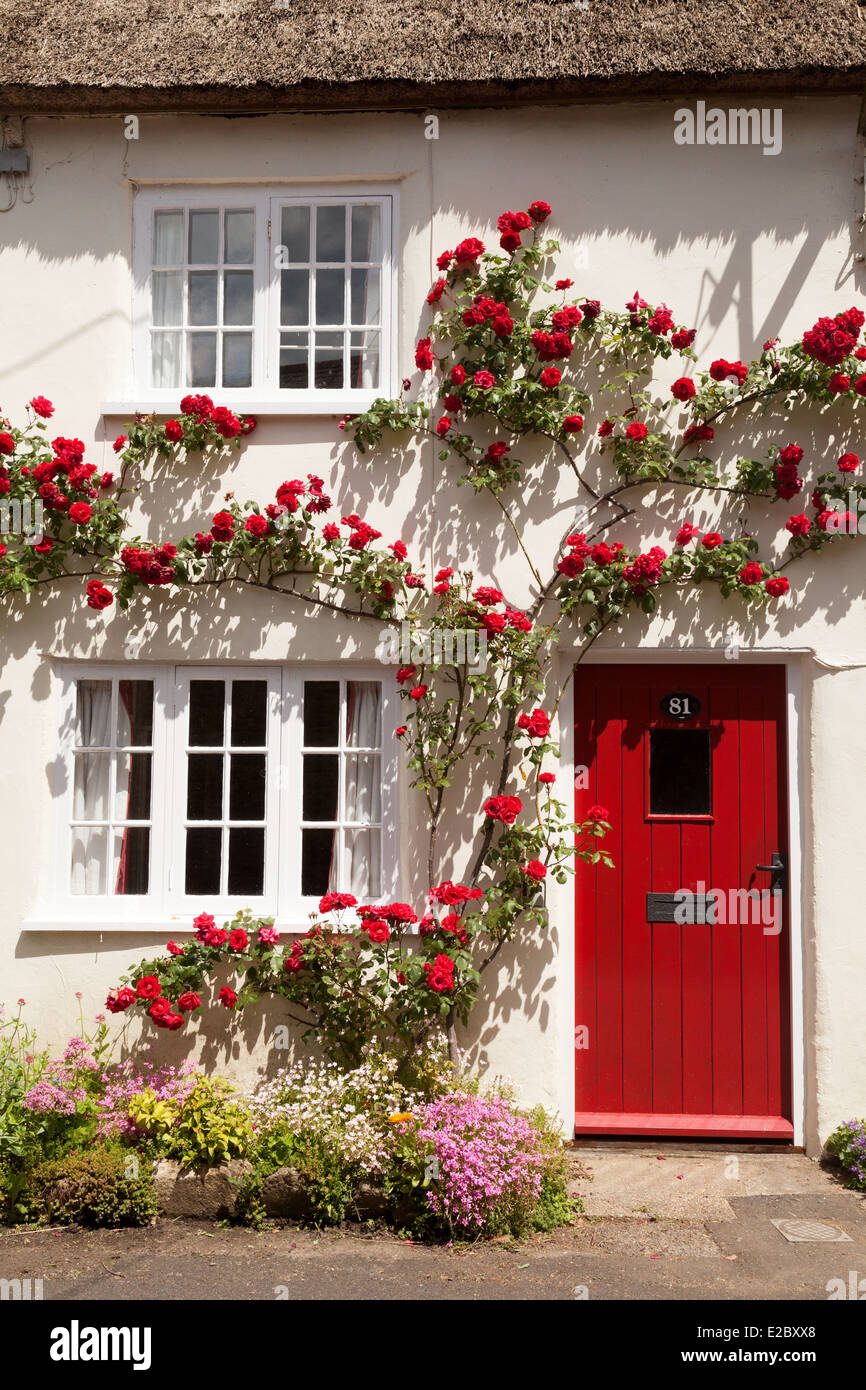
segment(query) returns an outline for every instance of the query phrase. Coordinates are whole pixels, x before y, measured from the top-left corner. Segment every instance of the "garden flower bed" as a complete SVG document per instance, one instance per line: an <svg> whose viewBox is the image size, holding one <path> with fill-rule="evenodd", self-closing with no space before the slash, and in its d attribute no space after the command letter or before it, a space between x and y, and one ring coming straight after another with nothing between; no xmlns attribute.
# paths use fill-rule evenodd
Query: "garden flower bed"
<svg viewBox="0 0 866 1390"><path fill-rule="evenodd" d="M223 1078L205 1076L190 1066L160 1066L148 1060L111 1061L106 1020L99 1015L92 1033L83 1026L56 1060L38 1048L19 1008L12 1018L0 1017L0 1219L8 1223L72 1223L98 1226L147 1225L158 1215L235 1220L258 1227L271 1218L302 1220L318 1225L373 1219L424 1239L475 1239L505 1234L523 1236L570 1222L578 1209L567 1193L567 1162L554 1121L541 1110L523 1114L503 1086L483 1093L475 1080L459 1077L432 1043L419 1050L411 1080L400 1079L398 1059L385 1053L367 1057L357 1067L307 1060L290 1065L244 1094Z"/></svg>

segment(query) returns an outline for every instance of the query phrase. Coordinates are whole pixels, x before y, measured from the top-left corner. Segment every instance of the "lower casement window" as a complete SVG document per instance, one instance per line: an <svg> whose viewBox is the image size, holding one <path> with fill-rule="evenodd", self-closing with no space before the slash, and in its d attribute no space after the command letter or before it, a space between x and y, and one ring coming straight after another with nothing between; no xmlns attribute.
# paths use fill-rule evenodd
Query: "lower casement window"
<svg viewBox="0 0 866 1390"><path fill-rule="evenodd" d="M325 891L340 890L367 901L395 896L397 881L397 768L393 737L385 746L384 735L398 720L393 685L378 672L342 668L340 674L313 668L148 667L140 662L113 669L91 663L70 665L61 672L60 753L58 764L55 898L41 915L111 925L154 923L203 911L231 914L242 906L300 927Z"/></svg>

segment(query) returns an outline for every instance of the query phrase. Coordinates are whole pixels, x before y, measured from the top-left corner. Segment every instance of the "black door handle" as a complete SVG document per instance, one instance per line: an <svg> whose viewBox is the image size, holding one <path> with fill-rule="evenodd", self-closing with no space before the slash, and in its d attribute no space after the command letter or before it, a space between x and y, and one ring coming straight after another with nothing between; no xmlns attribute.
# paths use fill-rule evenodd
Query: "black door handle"
<svg viewBox="0 0 866 1390"><path fill-rule="evenodd" d="M787 855L774 850L772 857L772 863L768 865L756 864L755 869L763 871L772 873L771 886L772 891L785 891L787 884Z"/></svg>

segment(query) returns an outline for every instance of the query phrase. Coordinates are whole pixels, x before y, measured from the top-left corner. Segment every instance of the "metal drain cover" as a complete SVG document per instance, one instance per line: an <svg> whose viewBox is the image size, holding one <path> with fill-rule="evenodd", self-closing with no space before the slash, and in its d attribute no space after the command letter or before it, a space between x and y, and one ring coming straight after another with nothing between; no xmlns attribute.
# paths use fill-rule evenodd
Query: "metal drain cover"
<svg viewBox="0 0 866 1390"><path fill-rule="evenodd" d="M783 1219L771 1219L771 1222L789 1242L848 1242L853 1240L837 1224L807 1219L781 1218Z"/></svg>

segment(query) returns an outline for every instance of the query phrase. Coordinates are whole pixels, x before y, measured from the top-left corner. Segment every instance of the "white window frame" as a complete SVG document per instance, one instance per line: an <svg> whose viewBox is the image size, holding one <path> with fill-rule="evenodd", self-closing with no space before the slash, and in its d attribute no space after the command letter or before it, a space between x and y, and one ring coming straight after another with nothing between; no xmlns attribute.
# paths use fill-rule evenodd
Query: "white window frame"
<svg viewBox="0 0 866 1390"><path fill-rule="evenodd" d="M151 933L190 931L193 916L208 911L220 922L249 907L256 916L273 917L284 931L305 931L319 898L300 895L302 807L303 681L340 681L341 697L347 681L378 681L382 688L381 815L381 902L399 899L399 758L396 740L388 739L388 730L399 722L399 699L389 667L356 665L212 664L60 662L56 670L58 743L54 783L53 872L40 880L43 897L34 916L23 923L23 930ZM266 790L265 887L263 897L187 896L184 891L188 687L191 679L267 679L269 683L268 755L273 761ZM78 680L129 679L154 680L154 714L151 793L150 891L145 895L73 895L70 886L70 854L73 795L72 768ZM341 727L341 750L346 743Z"/></svg>
<svg viewBox="0 0 866 1390"><path fill-rule="evenodd" d="M396 395L397 278L394 248L397 244L397 188L392 185L357 184L342 186L287 186L229 185L144 187L135 191L133 219L132 373L122 398L102 402L102 415L127 415L136 408L170 416L177 413L181 397L188 392L210 394L216 402L254 415L339 414L364 410L377 398ZM315 388L284 390L279 388L279 271L275 262L282 205L291 203L344 205L351 202L376 203L382 207L381 351L379 385L376 389L347 387L335 392ZM251 208L255 214L253 341L253 384L250 388L210 387L155 388L151 386L150 332L151 316L152 229L155 210L227 208Z"/></svg>

